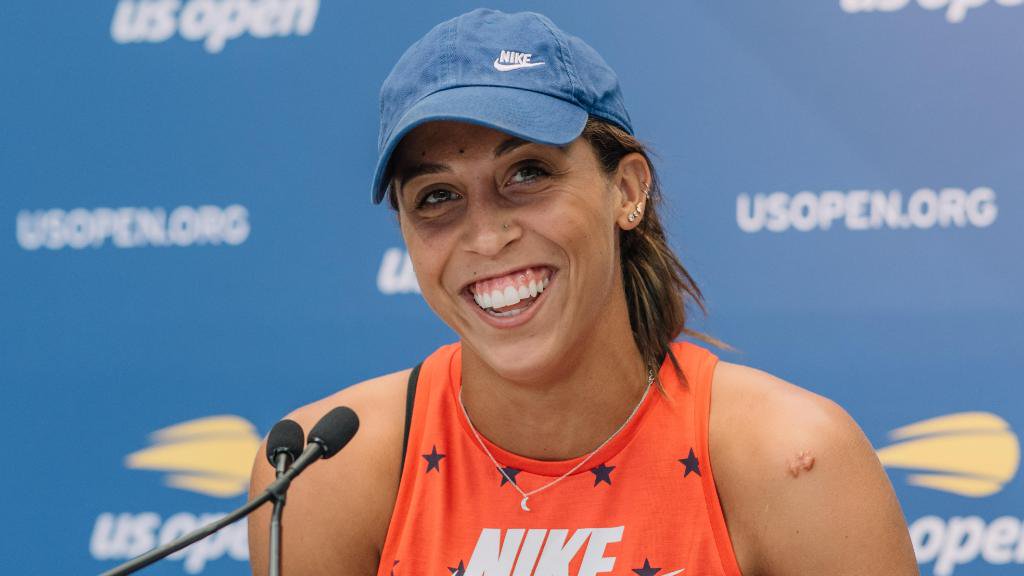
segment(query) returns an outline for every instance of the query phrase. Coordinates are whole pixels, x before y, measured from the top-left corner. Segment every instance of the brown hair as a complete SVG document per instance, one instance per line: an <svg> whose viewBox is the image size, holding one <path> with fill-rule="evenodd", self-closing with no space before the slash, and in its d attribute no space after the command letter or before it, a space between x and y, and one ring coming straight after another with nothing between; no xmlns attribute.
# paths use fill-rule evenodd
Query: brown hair
<svg viewBox="0 0 1024 576"><path fill-rule="evenodd" d="M638 226L631 230L620 231L620 262L631 327L636 344L646 365L656 370L667 355L680 376L681 369L677 359L670 349L670 343L682 333L719 348L730 349L728 345L716 339L686 327L687 303L693 303L702 313L706 314L703 296L692 277L669 246L658 212L662 197L659 181L647 149L639 140L615 125L594 117L590 117L581 135L592 146L605 173L610 174L616 170L622 158L631 153L639 153L647 160L652 176L642 218Z"/></svg>

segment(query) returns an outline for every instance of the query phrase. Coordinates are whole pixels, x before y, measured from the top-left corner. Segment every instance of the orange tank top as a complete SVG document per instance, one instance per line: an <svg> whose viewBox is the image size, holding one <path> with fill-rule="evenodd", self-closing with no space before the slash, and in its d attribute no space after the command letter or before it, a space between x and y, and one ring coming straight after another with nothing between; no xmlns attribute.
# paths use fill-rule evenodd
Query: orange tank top
<svg viewBox="0 0 1024 576"><path fill-rule="evenodd" d="M510 484L510 479L527 493L563 475L583 458L564 461L540 461L513 454L481 438L506 473L497 470L474 436L458 402L461 379L461 345L453 344L440 348L426 359L419 370L400 485L377 576L449 575L462 576L588 576L602 574L653 576L736 576L740 574L721 509L708 456L708 427L711 379L718 357L691 342L672 345L687 382L681 382L668 359L659 370L664 396L653 385L634 416L620 432L573 474L530 498L527 511L521 507L522 496Z"/></svg>

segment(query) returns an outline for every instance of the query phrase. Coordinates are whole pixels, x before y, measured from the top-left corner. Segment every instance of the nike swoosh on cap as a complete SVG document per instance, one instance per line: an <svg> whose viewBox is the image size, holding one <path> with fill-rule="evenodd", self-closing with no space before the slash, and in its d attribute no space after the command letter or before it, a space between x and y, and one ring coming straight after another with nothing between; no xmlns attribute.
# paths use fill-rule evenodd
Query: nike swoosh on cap
<svg viewBox="0 0 1024 576"><path fill-rule="evenodd" d="M545 62L526 63L516 64L503 64L499 62L500 58L494 61L493 65L496 70L503 72L509 71L522 68L526 68L544 65Z"/></svg>

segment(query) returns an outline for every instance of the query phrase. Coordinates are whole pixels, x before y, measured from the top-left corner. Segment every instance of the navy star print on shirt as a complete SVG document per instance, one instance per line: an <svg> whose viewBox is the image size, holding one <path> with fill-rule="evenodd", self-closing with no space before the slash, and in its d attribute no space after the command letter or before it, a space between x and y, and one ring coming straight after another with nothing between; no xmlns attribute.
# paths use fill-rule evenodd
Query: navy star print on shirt
<svg viewBox="0 0 1024 576"><path fill-rule="evenodd" d="M433 445L431 454L425 454L421 456L428 462L426 472L427 474L432 470L436 470L440 473L440 460L447 456L444 454L437 453L436 445Z"/></svg>
<svg viewBox="0 0 1024 576"><path fill-rule="evenodd" d="M509 482L510 479L513 484L517 484L517 476L522 470L510 467L505 467L500 469L499 474L501 477L501 481L500 486L503 486Z"/></svg>
<svg viewBox="0 0 1024 576"><path fill-rule="evenodd" d="M645 558L644 564L641 568L633 569L633 572L640 576L654 576L661 571L661 567L651 567L649 560Z"/></svg>
<svg viewBox="0 0 1024 576"><path fill-rule="evenodd" d="M693 448L690 448L689 453L687 458L677 460L685 466L684 478L692 472L699 476L701 475L698 460L695 455Z"/></svg>
<svg viewBox="0 0 1024 576"><path fill-rule="evenodd" d="M612 484L610 476L611 472L614 470L615 466L607 466L603 464L589 470L595 475L594 484L596 487L599 483L604 482L610 485Z"/></svg>

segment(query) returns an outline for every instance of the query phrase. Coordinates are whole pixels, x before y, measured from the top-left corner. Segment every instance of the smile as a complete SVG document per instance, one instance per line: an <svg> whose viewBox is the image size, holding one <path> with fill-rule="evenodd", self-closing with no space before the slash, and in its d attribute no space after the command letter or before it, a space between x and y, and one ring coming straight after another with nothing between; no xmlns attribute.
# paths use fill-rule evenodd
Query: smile
<svg viewBox="0 0 1024 576"><path fill-rule="evenodd" d="M498 277L489 278L470 285L468 289L473 299L479 307L489 315L498 318L507 318L517 316L532 306L550 282L553 271L546 267L532 267L523 269Z"/></svg>

